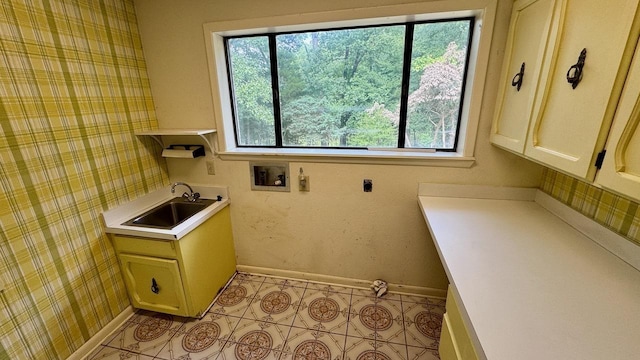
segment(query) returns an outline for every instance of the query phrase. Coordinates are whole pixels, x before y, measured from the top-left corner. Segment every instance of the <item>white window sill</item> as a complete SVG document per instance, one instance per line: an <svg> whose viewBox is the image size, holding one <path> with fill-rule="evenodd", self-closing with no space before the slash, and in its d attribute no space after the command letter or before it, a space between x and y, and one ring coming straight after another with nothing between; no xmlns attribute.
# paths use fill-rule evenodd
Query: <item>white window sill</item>
<svg viewBox="0 0 640 360"><path fill-rule="evenodd" d="M306 162L325 163L364 164L428 166L445 167L468 168L474 164L475 158L466 156L453 152L433 152L402 150L354 150L332 149L283 149L261 148L235 148L218 154L222 160L240 161L253 160L272 160Z"/></svg>

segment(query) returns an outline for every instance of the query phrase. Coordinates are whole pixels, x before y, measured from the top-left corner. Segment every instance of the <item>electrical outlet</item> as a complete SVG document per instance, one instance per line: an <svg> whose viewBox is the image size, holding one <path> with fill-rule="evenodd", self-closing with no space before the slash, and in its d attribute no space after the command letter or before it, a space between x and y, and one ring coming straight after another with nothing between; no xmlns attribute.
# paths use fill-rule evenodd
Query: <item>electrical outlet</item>
<svg viewBox="0 0 640 360"><path fill-rule="evenodd" d="M215 175L215 164L214 160L208 160L206 161L207 171L208 175Z"/></svg>
<svg viewBox="0 0 640 360"><path fill-rule="evenodd" d="M372 192L372 185L373 187L372 180L370 179L364 179L363 182L363 191L366 192Z"/></svg>

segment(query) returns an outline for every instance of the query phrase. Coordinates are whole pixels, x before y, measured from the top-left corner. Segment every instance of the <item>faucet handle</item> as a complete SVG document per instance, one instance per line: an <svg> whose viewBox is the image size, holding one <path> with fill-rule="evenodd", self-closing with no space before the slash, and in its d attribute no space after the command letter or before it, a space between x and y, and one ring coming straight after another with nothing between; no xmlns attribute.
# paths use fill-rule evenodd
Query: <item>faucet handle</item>
<svg viewBox="0 0 640 360"><path fill-rule="evenodd" d="M200 193L196 192L195 191L192 195L192 200L190 200L194 202L197 201L200 197Z"/></svg>
<svg viewBox="0 0 640 360"><path fill-rule="evenodd" d="M182 194L182 198L187 199L185 200L190 200L191 196L189 193L185 192Z"/></svg>

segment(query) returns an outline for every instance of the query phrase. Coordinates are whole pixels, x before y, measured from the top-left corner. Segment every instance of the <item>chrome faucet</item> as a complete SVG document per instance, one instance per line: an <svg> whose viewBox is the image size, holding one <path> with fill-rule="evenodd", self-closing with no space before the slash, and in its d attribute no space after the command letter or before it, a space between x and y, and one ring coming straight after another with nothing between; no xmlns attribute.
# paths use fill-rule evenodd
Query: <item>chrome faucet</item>
<svg viewBox="0 0 640 360"><path fill-rule="evenodd" d="M181 182L177 182L172 184L171 189L171 193L175 193L175 190L176 186L181 185L185 186L189 189L189 193L185 192L182 195L183 198L188 201L193 202L197 201L201 195L197 192L193 192L193 190L187 183Z"/></svg>

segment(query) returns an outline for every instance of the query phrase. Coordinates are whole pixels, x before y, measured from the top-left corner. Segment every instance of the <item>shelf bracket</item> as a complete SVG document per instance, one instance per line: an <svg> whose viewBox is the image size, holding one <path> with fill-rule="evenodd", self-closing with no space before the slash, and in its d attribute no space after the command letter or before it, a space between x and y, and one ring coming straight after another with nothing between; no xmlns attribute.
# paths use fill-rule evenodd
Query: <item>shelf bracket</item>
<svg viewBox="0 0 640 360"><path fill-rule="evenodd" d="M218 154L217 147L216 145L215 147L215 140L211 141L207 135L210 135L208 134L199 134L199 135L208 146L211 152L213 157L214 157ZM215 133L211 133L209 134L213 134Z"/></svg>
<svg viewBox="0 0 640 360"><path fill-rule="evenodd" d="M164 144L163 144L161 136L157 135L148 135L150 136L158 143L159 143L162 148L164 148Z"/></svg>

